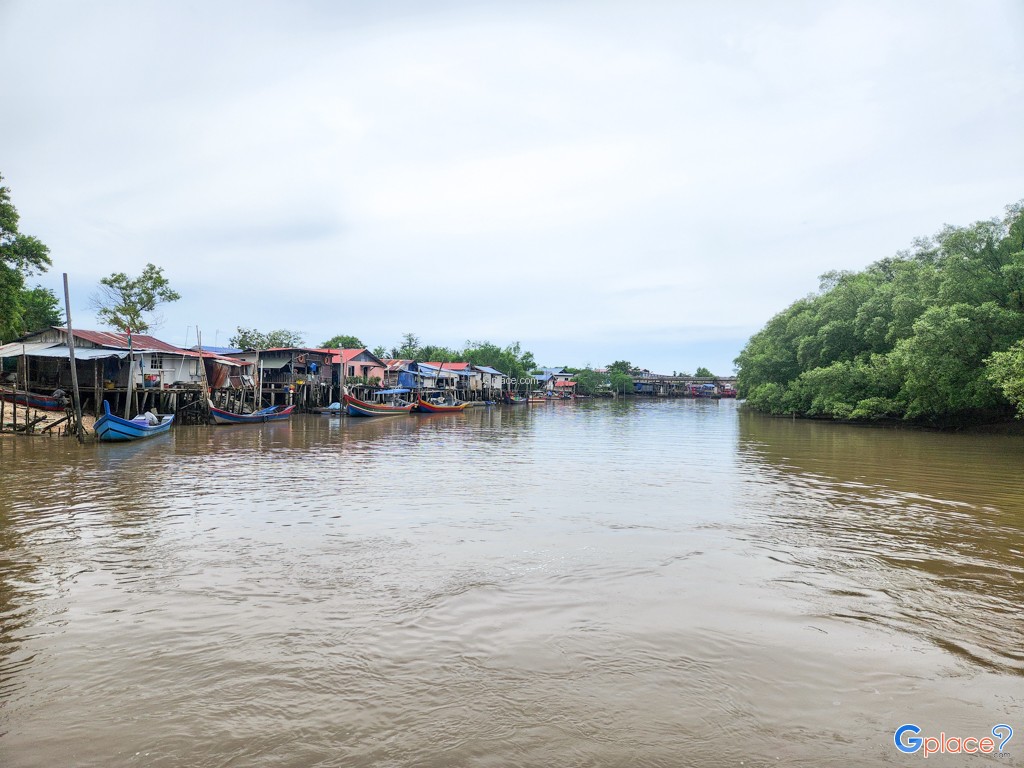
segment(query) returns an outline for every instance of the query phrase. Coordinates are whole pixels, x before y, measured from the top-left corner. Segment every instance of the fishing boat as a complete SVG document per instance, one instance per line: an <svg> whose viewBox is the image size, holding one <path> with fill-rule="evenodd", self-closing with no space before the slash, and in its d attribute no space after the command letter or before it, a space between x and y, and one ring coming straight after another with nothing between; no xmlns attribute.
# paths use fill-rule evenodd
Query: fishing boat
<svg viewBox="0 0 1024 768"><path fill-rule="evenodd" d="M511 405L517 405L524 404L528 401L526 397L518 397L510 393L506 392L503 397L503 403Z"/></svg>
<svg viewBox="0 0 1024 768"><path fill-rule="evenodd" d="M62 391L58 390L61 394L55 394L51 396L20 390L2 388L0 392L3 400L37 409L55 411L64 411L69 399L64 395Z"/></svg>
<svg viewBox="0 0 1024 768"><path fill-rule="evenodd" d="M296 405L283 406L279 405L265 408L252 413L237 414L210 406L211 417L214 423L220 425L254 423L262 423L288 420L295 409Z"/></svg>
<svg viewBox="0 0 1024 768"><path fill-rule="evenodd" d="M346 407L346 413L350 416L390 416L407 414L412 411L414 404L405 401L398 396L408 393L409 389L395 389L391 390L383 390L375 393L376 401L372 402L364 401L347 394L343 395L343 401Z"/></svg>
<svg viewBox="0 0 1024 768"><path fill-rule="evenodd" d="M141 414L130 420L124 419L112 414L108 402L103 400L104 415L97 420L94 427L97 436L100 441L111 442L131 441L148 438L157 435L167 433L174 420L174 415L164 415L157 423L152 423L151 415Z"/></svg>
<svg viewBox="0 0 1024 768"><path fill-rule="evenodd" d="M458 413L463 411L469 406L469 402L454 403L456 402L447 402L442 398L424 399L422 396L417 399L414 410L421 413Z"/></svg>

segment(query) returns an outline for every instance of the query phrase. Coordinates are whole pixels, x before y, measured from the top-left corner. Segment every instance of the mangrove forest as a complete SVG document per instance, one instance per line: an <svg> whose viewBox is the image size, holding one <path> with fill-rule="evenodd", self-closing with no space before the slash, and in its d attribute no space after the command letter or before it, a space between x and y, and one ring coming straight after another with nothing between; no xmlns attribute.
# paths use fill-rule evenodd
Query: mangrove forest
<svg viewBox="0 0 1024 768"><path fill-rule="evenodd" d="M772 414L859 421L895 420L942 427L997 421L1024 415L1024 201L1007 207L1005 216L962 226L946 226L934 236L916 240L910 249L876 262L860 272L830 272L821 277L820 291L794 302L751 337L737 359L739 395L753 408Z"/></svg>

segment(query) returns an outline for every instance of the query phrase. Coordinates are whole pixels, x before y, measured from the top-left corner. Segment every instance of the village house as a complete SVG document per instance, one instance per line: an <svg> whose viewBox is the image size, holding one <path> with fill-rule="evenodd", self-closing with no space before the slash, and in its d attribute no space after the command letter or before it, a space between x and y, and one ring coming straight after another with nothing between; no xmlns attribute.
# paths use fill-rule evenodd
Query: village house
<svg viewBox="0 0 1024 768"><path fill-rule="evenodd" d="M212 353L185 350L148 335L77 329L73 332L76 369L84 410L100 414L102 399L110 399L116 403L118 396L129 391L201 390L205 377L211 387L231 387L233 378L240 384L244 367L239 363ZM71 392L69 335L66 328L51 327L0 347L0 358L18 358L18 381L30 391L46 393L59 389Z"/></svg>
<svg viewBox="0 0 1024 768"><path fill-rule="evenodd" d="M300 409L325 406L330 402L332 381L332 362L334 355L327 351L318 349L293 347L258 350L246 350L225 356L252 365L261 391L261 403L268 405L298 405Z"/></svg>
<svg viewBox="0 0 1024 768"><path fill-rule="evenodd" d="M486 399L494 399L499 397L506 386L507 376L501 372L491 367L474 365L472 368L480 374L481 386L482 391Z"/></svg>

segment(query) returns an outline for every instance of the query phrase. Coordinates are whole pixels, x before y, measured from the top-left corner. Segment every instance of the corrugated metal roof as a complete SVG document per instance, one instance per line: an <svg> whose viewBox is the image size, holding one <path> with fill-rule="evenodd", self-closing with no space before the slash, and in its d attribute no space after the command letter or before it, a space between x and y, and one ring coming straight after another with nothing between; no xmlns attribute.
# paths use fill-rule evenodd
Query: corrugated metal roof
<svg viewBox="0 0 1024 768"><path fill-rule="evenodd" d="M42 342L20 343L15 342L0 346L0 358L11 357L18 357L24 354L32 355L39 350L55 346L57 345L53 342Z"/></svg>
<svg viewBox="0 0 1024 768"><path fill-rule="evenodd" d="M123 333L74 329L74 337L100 346L118 349L128 349L128 335ZM187 351L151 336L143 334L132 334L132 348L136 351L158 351L176 353L194 357ZM66 333L66 327L59 329Z"/></svg>
<svg viewBox="0 0 1024 768"><path fill-rule="evenodd" d="M213 353L218 355L235 354L245 351L241 349L232 347L219 347L204 344L202 348L205 357L205 353ZM193 351L198 351L198 345L189 348Z"/></svg>
<svg viewBox="0 0 1024 768"><path fill-rule="evenodd" d="M488 366L481 366L473 366L478 370L487 374L504 376L504 373Z"/></svg>
<svg viewBox="0 0 1024 768"><path fill-rule="evenodd" d="M84 360L103 359L112 357L124 359L128 356L127 350L100 349L94 348L75 348L75 356L76 360ZM69 347L61 345L59 346L53 346L38 351L29 355L35 357L61 358L70 359L70 354Z"/></svg>
<svg viewBox="0 0 1024 768"><path fill-rule="evenodd" d="M375 360L380 360L366 347L355 349L335 349L329 348L317 349L315 351L332 356L331 360L332 364L339 364L343 361L348 362L363 353L367 354ZM383 360L380 364L384 365Z"/></svg>

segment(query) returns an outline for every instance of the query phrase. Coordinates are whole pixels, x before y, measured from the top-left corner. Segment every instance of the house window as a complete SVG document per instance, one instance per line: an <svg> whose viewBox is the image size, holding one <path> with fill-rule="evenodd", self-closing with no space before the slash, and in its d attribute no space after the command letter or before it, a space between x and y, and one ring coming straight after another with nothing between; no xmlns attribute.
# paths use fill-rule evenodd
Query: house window
<svg viewBox="0 0 1024 768"><path fill-rule="evenodd" d="M150 370L159 370L164 368L164 360L162 355L152 355L150 359Z"/></svg>
<svg viewBox="0 0 1024 768"><path fill-rule="evenodd" d="M348 367L348 373L347 375L351 377L355 375L355 366L354 365Z"/></svg>

